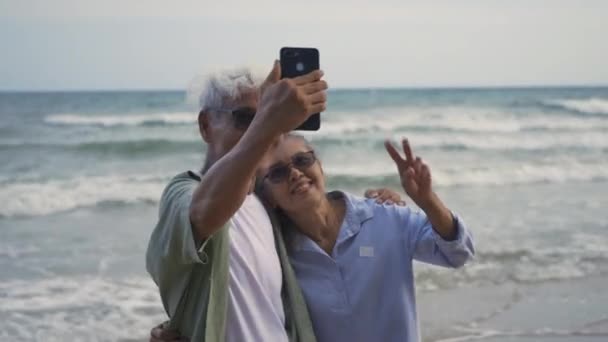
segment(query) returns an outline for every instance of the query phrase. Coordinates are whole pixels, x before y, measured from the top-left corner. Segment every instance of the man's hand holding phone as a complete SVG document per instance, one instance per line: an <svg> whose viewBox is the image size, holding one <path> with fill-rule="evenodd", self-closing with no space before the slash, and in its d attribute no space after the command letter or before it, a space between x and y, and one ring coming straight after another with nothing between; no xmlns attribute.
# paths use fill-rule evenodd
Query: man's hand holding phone
<svg viewBox="0 0 608 342"><path fill-rule="evenodd" d="M280 49L281 78L290 78L295 79L299 77L313 72L320 69L320 61L319 52L317 48L294 47L284 47ZM310 117L295 129L299 130L310 130L314 131L320 129L320 111L310 116Z"/></svg>
<svg viewBox="0 0 608 342"><path fill-rule="evenodd" d="M258 126L256 129L275 135L286 133L298 127L312 115L325 110L327 98L326 91L328 87L326 82L322 80L323 72L319 69L298 77L281 79L281 68L279 62L275 61L274 67L260 88L260 101L258 105L258 112L251 126Z"/></svg>

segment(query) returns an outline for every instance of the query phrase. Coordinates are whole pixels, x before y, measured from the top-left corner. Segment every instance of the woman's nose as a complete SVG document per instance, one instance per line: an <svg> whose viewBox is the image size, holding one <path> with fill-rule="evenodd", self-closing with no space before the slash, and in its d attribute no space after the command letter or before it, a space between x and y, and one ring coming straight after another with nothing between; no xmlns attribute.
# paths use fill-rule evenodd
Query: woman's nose
<svg viewBox="0 0 608 342"><path fill-rule="evenodd" d="M290 171L289 178L290 182L296 181L303 176L303 172L302 172L298 169L292 165L290 165Z"/></svg>

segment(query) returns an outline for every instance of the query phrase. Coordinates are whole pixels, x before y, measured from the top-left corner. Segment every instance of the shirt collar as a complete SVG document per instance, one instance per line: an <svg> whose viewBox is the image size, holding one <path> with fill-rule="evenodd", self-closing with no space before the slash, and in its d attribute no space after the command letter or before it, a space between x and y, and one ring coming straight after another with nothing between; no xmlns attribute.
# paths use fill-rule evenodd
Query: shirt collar
<svg viewBox="0 0 608 342"><path fill-rule="evenodd" d="M336 245L338 245L349 238L357 234L360 230L364 222L372 218L373 216L373 210L367 200L359 198L344 192L338 191L334 191L328 194L331 198L332 196L344 198L346 206L346 213L337 238ZM305 235L299 232L295 226L290 227L293 239L293 247L296 251L309 250L315 251L320 250L320 247L313 241Z"/></svg>
<svg viewBox="0 0 608 342"><path fill-rule="evenodd" d="M333 193L339 193L345 199L346 205L346 212L343 224L342 224L336 245L352 236L356 235L360 230L364 222L372 218L373 216L373 209L365 199L359 198L347 193L337 191Z"/></svg>

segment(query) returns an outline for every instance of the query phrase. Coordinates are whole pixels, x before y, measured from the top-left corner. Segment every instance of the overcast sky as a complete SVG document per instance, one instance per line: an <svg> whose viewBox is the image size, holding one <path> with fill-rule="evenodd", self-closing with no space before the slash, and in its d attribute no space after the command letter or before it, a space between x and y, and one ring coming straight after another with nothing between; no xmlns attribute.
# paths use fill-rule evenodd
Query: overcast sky
<svg viewBox="0 0 608 342"><path fill-rule="evenodd" d="M574 84L608 84L608 0L528 0L428 1L386 0L367 1L351 0L263 1L98 0L42 0L0 0L0 90L145 89L183 89L194 75L217 67L248 64L269 66L282 45L319 47L322 66L332 87L555 85Z"/></svg>

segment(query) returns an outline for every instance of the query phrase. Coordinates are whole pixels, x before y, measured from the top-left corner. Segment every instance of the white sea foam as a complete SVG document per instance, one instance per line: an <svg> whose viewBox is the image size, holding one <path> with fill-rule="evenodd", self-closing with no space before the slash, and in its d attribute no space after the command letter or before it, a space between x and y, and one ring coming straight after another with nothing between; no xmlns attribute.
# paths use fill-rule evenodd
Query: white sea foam
<svg viewBox="0 0 608 342"><path fill-rule="evenodd" d="M442 147L453 148L458 147L463 149L484 150L499 150L503 151L514 150L537 150L560 149L576 148L583 149L600 149L608 147L608 139L605 132L588 132L583 135L575 132L571 132L556 134L549 132L529 132L525 134L511 135L500 134L486 135L454 134L436 134L422 133L408 134L408 137L414 146L434 148L432 147ZM398 139L399 135L394 135L393 138Z"/></svg>
<svg viewBox="0 0 608 342"><path fill-rule="evenodd" d="M145 340L152 326L166 319L158 294L157 288L149 278L140 277L117 280L88 277L56 278L36 280L17 280L0 283L3 318L0 322L0 340L15 341L96 341Z"/></svg>
<svg viewBox="0 0 608 342"><path fill-rule="evenodd" d="M173 113L132 114L116 115L93 115L71 114L62 114L52 115L45 117L44 121L50 124L69 125L93 125L110 127L113 126L137 126L147 124L164 124L175 125L186 124L195 125L196 121L196 114L188 112L175 112Z"/></svg>
<svg viewBox="0 0 608 342"><path fill-rule="evenodd" d="M588 98L586 99L560 99L549 101L548 100L547 104L562 107L568 110L572 110L577 112L589 114L608 114L608 99L598 98Z"/></svg>
<svg viewBox="0 0 608 342"><path fill-rule="evenodd" d="M485 134L479 135L460 132L387 132L370 136L343 136L339 138L322 136L310 136L312 143L322 149L337 146L342 149L355 148L379 148L383 139L392 139L395 143L404 137L409 139L415 149L477 150L488 151L499 151L504 152L521 150L526 151L557 150L578 149L599 150L608 148L608 140L606 132L594 131L583 134L575 132L563 132L557 133L543 131L545 132L524 132L516 134Z"/></svg>
<svg viewBox="0 0 608 342"><path fill-rule="evenodd" d="M457 131L476 133L515 133L523 131L569 131L604 130L608 129L608 120L591 117L557 117L543 113L529 113L525 115L515 115L504 109L492 108L449 106L442 107L402 107L375 109L368 112L328 112L323 117L320 131L314 133L315 135L332 136L356 133L377 132L413 131L422 130L430 132Z"/></svg>
<svg viewBox="0 0 608 342"><path fill-rule="evenodd" d="M461 107L395 107L389 108L375 109L365 113L341 112L336 113L328 112L327 119L323 121L319 133L327 135L365 131L393 131L398 128L425 128L436 130L443 129L488 132L515 132L520 130L520 125L517 120L493 108Z"/></svg>
<svg viewBox="0 0 608 342"><path fill-rule="evenodd" d="M497 186L504 185L546 183L564 183L574 181L591 181L608 180L608 163L584 164L572 163L567 165L559 164L540 165L530 164L513 164L508 166L500 165L480 167L476 165L461 165L456 169L449 165L431 164L434 184L440 186L485 185ZM324 170L329 177L363 177L372 179L390 177L397 179L396 170L392 161L368 163L364 169L359 165L324 163Z"/></svg>
<svg viewBox="0 0 608 342"><path fill-rule="evenodd" d="M0 216L38 216L73 209L79 207L93 206L105 202L133 203L138 202L156 202L159 198L167 180L156 176L110 176L101 177L82 177L66 180L54 180L46 182L34 182L5 184L0 187L0 203L4 204L0 208Z"/></svg>
<svg viewBox="0 0 608 342"><path fill-rule="evenodd" d="M90 207L110 202L123 203L157 203L169 177L144 177L134 178L126 176L107 176L105 177L85 177L66 180L56 180L41 182L8 183L0 186L0 201L3 205L0 209L0 216L10 217L37 216L60 212L82 207ZM462 165L456 171L449 166L436 163L432 165L434 182L438 186L527 184L534 183L562 183L572 181L608 180L608 163L587 164L579 164L575 163L542 165L526 164L516 164L509 166L490 166L482 167ZM329 161L323 164L328 177L342 176L374 178L395 176L394 165L388 160L368 163L364 169L354 161L347 163L337 163ZM5 253L12 254L11 250Z"/></svg>
<svg viewBox="0 0 608 342"><path fill-rule="evenodd" d="M29 244L22 246L17 246L9 244L6 242L0 242L0 258L18 259L27 255L35 253L40 251L39 247L33 244Z"/></svg>
<svg viewBox="0 0 608 342"><path fill-rule="evenodd" d="M581 136L575 134L556 136L547 133L542 137L534 134L517 138L500 136L478 137L459 134L453 137L419 134L409 136L415 150L423 152L422 157L437 158L431 165L435 183L439 186L472 185L498 185L544 183L563 183L571 181L599 181L608 179L608 163L600 160L582 162L574 156L568 157L559 152L560 148L584 147L589 148L608 148L608 141L600 132ZM134 176L122 175L113 175L41 181L31 177L17 182L5 182L0 185L0 216L10 217L19 216L39 216L84 207L90 207L105 203L156 203L171 174ZM335 154L331 148L322 156L324 168L329 176L342 176L349 185L348 177L360 177L373 178L393 176L395 167L384 151L376 150L358 153L356 145L345 148L340 147L341 154ZM478 151L507 151L518 149L535 151L556 150L556 157L539 163L532 160L525 162L494 161L460 156L457 170L451 160L444 160L437 151L424 152L424 148L446 148L469 149L474 153Z"/></svg>

